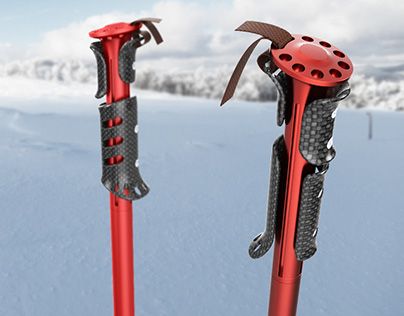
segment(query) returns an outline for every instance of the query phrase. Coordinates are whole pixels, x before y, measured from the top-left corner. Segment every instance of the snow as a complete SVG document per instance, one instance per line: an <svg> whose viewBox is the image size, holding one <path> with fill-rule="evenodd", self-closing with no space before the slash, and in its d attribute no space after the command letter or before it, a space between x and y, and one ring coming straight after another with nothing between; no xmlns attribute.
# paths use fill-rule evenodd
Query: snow
<svg viewBox="0 0 404 316"><path fill-rule="evenodd" d="M96 63L92 60L26 59L0 63L0 96L21 96L19 94L43 97L57 96L62 97L85 96L96 86ZM187 96L195 96L216 99L221 98L235 65L229 63L214 67L203 64L199 65L196 69L186 70L173 69L168 65L157 63L155 69L143 64L136 65L137 77L136 86L141 89ZM358 65L351 80L352 92L350 98L344 102L344 107L355 108L374 108L384 110L404 110L404 72L402 63L394 66L388 66ZM257 101L277 100L275 88L265 74L260 71L252 60L251 63L247 66L238 86L235 97L242 100ZM28 89L20 89L21 85ZM91 85L91 89L87 88Z"/></svg>
<svg viewBox="0 0 404 316"><path fill-rule="evenodd" d="M217 101L172 97L141 92L139 96L140 120L140 158L142 175L151 188L149 195L134 204L136 296L137 316L181 316L266 315L272 259L272 251L263 258L255 261L249 258L247 251L251 239L264 228L271 144L283 130L275 126L275 105L234 101L219 109ZM21 99L2 96L0 109L2 162L0 198L3 206L0 227L0 315L60 316L85 315L112 315L112 305L108 194L99 181L101 175L97 100L89 97ZM338 152L327 175L325 192L321 212L317 254L304 264L299 306L299 316L333 316L348 315L363 316L400 315L404 309L404 254L402 247L404 220L402 186L404 170L404 115L400 113L374 112L374 140L367 140L367 117L364 111L343 110L338 112L334 143Z"/></svg>

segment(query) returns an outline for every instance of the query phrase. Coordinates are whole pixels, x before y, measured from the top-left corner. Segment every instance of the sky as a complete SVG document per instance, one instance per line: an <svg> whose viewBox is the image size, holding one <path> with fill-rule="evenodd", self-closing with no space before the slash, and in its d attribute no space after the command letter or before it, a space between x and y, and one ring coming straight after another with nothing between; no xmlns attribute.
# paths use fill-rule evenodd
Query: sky
<svg viewBox="0 0 404 316"><path fill-rule="evenodd" d="M331 42L349 55L355 63L372 65L377 64L404 64L404 21L403 17L404 2L399 0L354 0L323 0L301 1L293 0L273 1L251 0L228 0L224 1L202 0L191 1L179 0L159 0L81 1L77 0L63 1L42 0L29 2L20 0L10 1L1 0L0 21L4 26L0 30L0 61L7 62L17 59L38 58L67 59L88 59L93 58L88 49L91 40L88 36L89 31L113 22L128 21L144 16L162 17L163 21L159 27L166 42L157 49L144 49L144 59L151 59L171 67L191 67L202 64L218 64L227 63L234 64L245 49L257 36L246 34L240 34L232 31L246 20L257 20L279 25L293 33L305 34L321 38ZM269 47L266 42L262 47Z"/></svg>
<svg viewBox="0 0 404 316"><path fill-rule="evenodd" d="M14 24L15 27L0 28L0 40L17 43L22 43L28 39L29 42L38 40L42 34L53 29L60 28L67 25L72 22L83 20L90 16L99 15L111 12L130 12L143 11L149 9L154 5L160 1L156 0L146 0L142 1L136 0L121 0L117 1L105 0L90 1L76 0L63 1L45 0L34 1L18 0L8 1L0 0L0 23ZM212 0L198 0L190 2L203 4L216 2ZM231 3L231 1L220 1L223 3Z"/></svg>
<svg viewBox="0 0 404 316"><path fill-rule="evenodd" d="M0 28L0 38L7 41L21 43L25 41L34 41L39 39L41 34L56 28L60 28L74 21L78 21L83 20L89 16L102 14L107 12L119 10L123 12L137 8L137 10L145 10L158 1L156 0L139 1L137 0L120 0L117 6L118 1L103 0L93 1L72 0L66 1L59 1L45 0L33 1L19 0L9 1L1 0L0 20L4 25L5 23L15 25L14 27L4 28Z"/></svg>

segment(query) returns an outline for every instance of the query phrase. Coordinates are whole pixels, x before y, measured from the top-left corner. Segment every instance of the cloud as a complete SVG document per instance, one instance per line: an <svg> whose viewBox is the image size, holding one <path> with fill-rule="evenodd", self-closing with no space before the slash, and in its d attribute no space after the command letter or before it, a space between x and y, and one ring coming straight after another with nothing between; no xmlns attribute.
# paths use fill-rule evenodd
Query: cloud
<svg viewBox="0 0 404 316"><path fill-rule="evenodd" d="M114 12L106 14L89 17L83 21L74 22L64 27L47 32L43 34L40 42L34 46L32 53L34 57L49 58L61 59L65 58L70 59L86 59L91 51L89 51L89 46L92 41L88 34L92 30L104 25L122 20L132 20L132 15L119 12Z"/></svg>
<svg viewBox="0 0 404 316"><path fill-rule="evenodd" d="M33 48L32 55L45 58L76 59L88 59L93 57L88 47L91 40L88 36L89 31L109 23L121 21L130 21L141 16L154 16L164 18L159 27L165 39L165 43L158 49L145 49L139 50L145 61L153 57L153 63L166 68L191 68L202 64L220 65L224 63L234 64L243 51L256 36L233 32L234 28L247 19L264 21L282 26L294 33L303 33L326 39L350 54L355 62L362 63L370 59L379 62L397 60L404 48L404 40L402 34L404 23L402 16L404 9L404 2L397 0L386 0L382 2L374 0L333 0L327 1L319 0L307 1L285 0L276 2L257 0L235 0L229 3L203 4L197 2L168 0L159 2L145 12L116 12L89 17L83 21L74 22L62 28L43 33L41 42ZM399 57L397 62L404 62Z"/></svg>
<svg viewBox="0 0 404 316"><path fill-rule="evenodd" d="M0 61L5 62L3 61L9 60L13 56L15 52L15 48L14 47L11 43L7 42L0 42Z"/></svg>

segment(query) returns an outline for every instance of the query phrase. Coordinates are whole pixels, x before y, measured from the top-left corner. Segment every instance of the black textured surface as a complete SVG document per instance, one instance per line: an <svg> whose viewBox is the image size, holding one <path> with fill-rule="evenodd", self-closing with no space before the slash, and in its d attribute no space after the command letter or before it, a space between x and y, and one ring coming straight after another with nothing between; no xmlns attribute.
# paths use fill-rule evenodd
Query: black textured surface
<svg viewBox="0 0 404 316"><path fill-rule="evenodd" d="M103 104L99 107L101 118L102 153L103 169L102 182L107 189L122 198L129 200L139 199L146 195L149 191L148 187L142 179L138 167L138 136L135 130L137 123L137 104L136 97L132 97L109 105ZM120 136L124 139L121 144L109 147L105 144L107 140ZM114 157L119 155L123 156L123 160L120 164L110 165L106 163L107 159ZM110 128L106 127L106 121L111 120L119 116L122 120L121 124Z"/></svg>
<svg viewBox="0 0 404 316"><path fill-rule="evenodd" d="M135 81L136 72L133 66L136 59L136 51L139 46L141 41L140 37L135 37L125 43L121 48L119 54L119 73L121 80L127 83L131 83Z"/></svg>
<svg viewBox="0 0 404 316"><path fill-rule="evenodd" d="M332 137L334 125L335 117L332 115L337 108L339 102L348 96L350 91L348 82L329 90L330 94L332 94L329 98L319 99L312 102L307 105L303 116L300 141L300 151L303 157L310 163L317 166L327 163L333 159L336 153L333 146L327 146Z"/></svg>
<svg viewBox="0 0 404 316"><path fill-rule="evenodd" d="M282 183L282 177L284 168L282 165L285 160L284 158L285 150L285 145L283 136L280 136L275 142L273 146L272 157L270 180L266 226L265 231L256 237L251 243L249 247L249 254L251 258L256 259L261 257L269 250L273 243L275 232L276 215L278 211L283 204L283 198L280 196Z"/></svg>
<svg viewBox="0 0 404 316"><path fill-rule="evenodd" d="M277 74L274 74L271 69L271 62L272 61L268 60L265 66L264 71L270 78L273 82L278 92L277 118L277 125L281 127L286 118L286 111L289 104L290 106L290 102L292 95L292 91L290 83L288 77L285 73L281 71Z"/></svg>
<svg viewBox="0 0 404 316"><path fill-rule="evenodd" d="M95 95L96 98L101 98L105 96L107 92L107 72L105 59L104 59L102 43L100 42L95 42L91 44L90 48L93 52L96 58L97 66L98 87L97 91Z"/></svg>
<svg viewBox="0 0 404 316"><path fill-rule="evenodd" d="M313 174L310 174L305 177L302 184L301 196L295 241L295 251L297 259L302 261L308 259L314 255L317 249L316 240L322 193L323 193L324 173L317 173Z"/></svg>

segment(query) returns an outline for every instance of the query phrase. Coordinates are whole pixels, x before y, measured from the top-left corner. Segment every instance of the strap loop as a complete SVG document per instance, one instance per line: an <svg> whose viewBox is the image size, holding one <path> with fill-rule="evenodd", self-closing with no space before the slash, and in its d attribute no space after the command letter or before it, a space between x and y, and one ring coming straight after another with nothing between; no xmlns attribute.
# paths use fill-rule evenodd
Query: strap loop
<svg viewBox="0 0 404 316"><path fill-rule="evenodd" d="M141 23L142 24L148 29L156 42L158 44L162 43L163 41L162 37L158 30L154 24L155 23L160 23L161 21L161 19L155 18L144 18L133 21L131 24L133 25Z"/></svg>
<svg viewBox="0 0 404 316"><path fill-rule="evenodd" d="M257 34L271 41L276 48L283 48L288 43L294 39L292 35L287 31L277 26L270 24L261 22L251 21L247 21L235 30L237 31L248 32Z"/></svg>
<svg viewBox="0 0 404 316"><path fill-rule="evenodd" d="M257 34L263 36L251 44L243 54L235 68L227 86L221 102L221 105L225 104L228 100L232 98L239 81L242 73L252 53L257 46L261 40L266 39L271 41L273 46L277 48L282 48L288 43L294 39L290 33L283 29L277 26L270 24L260 22L252 21L247 21L235 30L238 31L247 32ZM260 58L258 61L260 65ZM263 67L259 66L263 69Z"/></svg>

